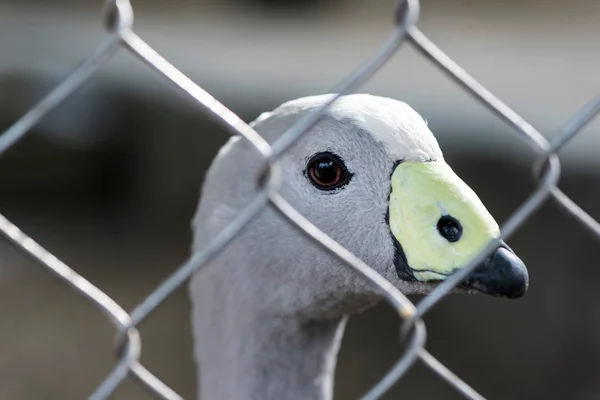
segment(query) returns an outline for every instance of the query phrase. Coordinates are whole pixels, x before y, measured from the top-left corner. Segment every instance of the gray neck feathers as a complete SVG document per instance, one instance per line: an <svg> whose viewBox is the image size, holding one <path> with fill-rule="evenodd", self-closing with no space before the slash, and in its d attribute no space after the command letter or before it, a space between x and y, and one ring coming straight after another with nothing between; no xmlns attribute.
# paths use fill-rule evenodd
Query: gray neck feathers
<svg viewBox="0 0 600 400"><path fill-rule="evenodd" d="M262 309L260 300L236 290L235 284L230 287L207 271L207 275L199 280L199 275L191 282L195 297L193 313L195 351L196 361L199 366L199 399L204 400L283 400L287 399L328 400L333 397L333 378L337 356L347 317L328 320L306 321L288 316L274 315Z"/></svg>

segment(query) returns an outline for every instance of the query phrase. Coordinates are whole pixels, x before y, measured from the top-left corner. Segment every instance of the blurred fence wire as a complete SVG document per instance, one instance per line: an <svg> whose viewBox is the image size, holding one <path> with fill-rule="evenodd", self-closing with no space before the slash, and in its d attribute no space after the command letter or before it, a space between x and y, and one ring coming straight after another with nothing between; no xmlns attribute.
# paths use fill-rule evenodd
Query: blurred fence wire
<svg viewBox="0 0 600 400"><path fill-rule="evenodd" d="M140 363L141 343L137 327L172 293L190 277L192 273L221 251L244 226L265 207L272 207L303 233L344 261L358 273L378 287L402 319L401 338L408 341L405 352L384 378L365 395L362 399L379 399L418 359L468 399L484 399L425 349L425 327L422 317L469 274L499 244L494 241L481 253L415 305L376 272L346 249L318 229L294 209L278 192L280 181L278 158L321 118L324 110L341 96L355 91L382 67L404 43L411 45L498 117L513 128L515 134L529 146L537 157L532 169L537 187L501 227L502 236L506 239L524 224L548 198L552 198L600 240L600 225L559 189L560 164L556 153L576 135L600 110L600 95L579 111L549 140L473 78L432 42L418 28L419 0L400 0L396 7L391 34L374 56L366 61L334 88L332 97L326 105L301 119L271 145L235 114L197 85L142 40L133 30L133 10L129 0L107 0L105 17L108 35L96 50L59 85L0 136L0 156L20 139L49 112L67 98L118 51L126 50L188 95L200 108L234 134L243 136L264 158L263 176L259 177L260 191L232 222L211 241L203 251L195 254L129 313L103 292L37 243L0 214L0 230L17 248L72 286L80 295L90 301L114 323L117 333L117 358L112 371L90 396L91 400L107 399L128 375L132 375L158 398L172 400L182 398Z"/></svg>

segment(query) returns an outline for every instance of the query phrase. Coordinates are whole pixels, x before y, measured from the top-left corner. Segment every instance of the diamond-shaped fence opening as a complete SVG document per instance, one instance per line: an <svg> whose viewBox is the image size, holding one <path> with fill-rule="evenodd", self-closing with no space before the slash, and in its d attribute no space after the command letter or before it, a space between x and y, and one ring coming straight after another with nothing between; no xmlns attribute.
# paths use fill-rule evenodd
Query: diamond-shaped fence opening
<svg viewBox="0 0 600 400"><path fill-rule="evenodd" d="M117 332L117 360L111 372L90 395L89 399L104 399L109 397L128 375L132 375L158 398L177 399L182 398L140 363L141 345L138 327L169 296L210 259L223 250L250 220L267 206L275 209L301 232L345 262L348 266L380 289L401 320L401 339L408 341L405 352L389 371L363 398L378 399L411 368L416 361L421 361L464 396L471 399L483 398L425 349L425 326L422 317L469 274L498 244L494 241L465 267L445 281L415 305L361 260L314 226L289 204L278 192L280 181L278 158L319 120L324 110L341 96L355 91L379 70L403 45L412 46L451 79L473 96L494 114L513 128L514 132L538 157L531 169L538 186L503 224L501 229L504 238L511 236L536 212L547 199L552 198L600 240L600 225L557 187L561 168L556 152L567 144L600 110L600 96L580 110L548 141L536 129L479 83L442 51L418 28L419 4L417 0L399 1L390 35L377 52L334 88L331 93L336 93L325 106L303 118L290 128L271 146L239 117L201 88L149 46L133 29L133 10L128 0L116 0L107 2L106 23L109 33L97 49L60 84L0 136L0 155L21 139L49 112L66 99L119 51L128 52L140 60L140 68L150 68L195 101L199 111L212 117L234 135L239 135L249 142L264 159L264 167L259 192L229 225L215 236L202 252L196 253L153 291L129 313L107 295L28 236L0 214L0 230L12 243L45 268L49 269L104 313L113 323Z"/></svg>

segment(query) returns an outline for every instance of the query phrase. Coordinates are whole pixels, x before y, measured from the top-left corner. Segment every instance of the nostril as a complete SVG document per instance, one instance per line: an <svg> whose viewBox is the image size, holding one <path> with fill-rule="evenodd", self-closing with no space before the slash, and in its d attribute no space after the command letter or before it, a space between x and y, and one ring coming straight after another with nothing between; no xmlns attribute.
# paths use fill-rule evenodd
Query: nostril
<svg viewBox="0 0 600 400"><path fill-rule="evenodd" d="M449 215L445 215L440 218L437 224L437 228L440 235L450 242L455 242L459 240L462 235L462 227L458 220Z"/></svg>

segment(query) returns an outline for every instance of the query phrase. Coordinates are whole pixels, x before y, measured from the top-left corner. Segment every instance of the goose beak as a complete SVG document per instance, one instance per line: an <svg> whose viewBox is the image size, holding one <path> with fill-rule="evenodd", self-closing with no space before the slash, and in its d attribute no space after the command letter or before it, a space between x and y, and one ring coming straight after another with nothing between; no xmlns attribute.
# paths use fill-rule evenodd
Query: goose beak
<svg viewBox="0 0 600 400"><path fill-rule="evenodd" d="M441 160L423 162L407 161L399 163L392 173L389 206L389 224L396 251L394 263L398 277L403 281L434 282L443 280L465 265L487 247L489 242L500 239L500 227L471 188L457 176L447 163ZM528 287L528 273L524 264L504 242L500 241L499 247L466 278L461 287L470 291L474 290L493 296L511 298L523 297Z"/></svg>
<svg viewBox="0 0 600 400"><path fill-rule="evenodd" d="M464 280L461 286L467 289L473 289L486 294L498 297L514 298L518 298L523 296L527 290L529 281L528 272L523 262L507 247L501 245Z"/></svg>

